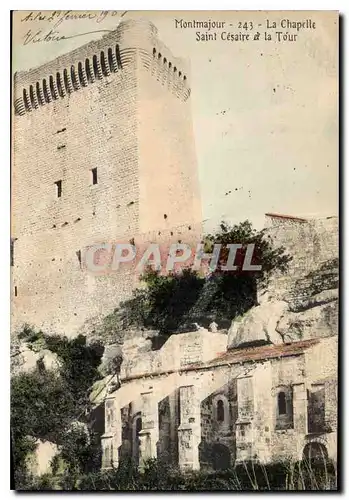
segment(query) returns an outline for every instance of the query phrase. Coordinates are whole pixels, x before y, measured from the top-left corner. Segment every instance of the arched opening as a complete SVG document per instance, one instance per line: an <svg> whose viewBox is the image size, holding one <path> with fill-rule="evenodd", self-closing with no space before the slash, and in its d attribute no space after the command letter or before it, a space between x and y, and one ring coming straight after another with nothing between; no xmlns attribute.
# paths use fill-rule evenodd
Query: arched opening
<svg viewBox="0 0 349 500"><path fill-rule="evenodd" d="M33 86L31 85L30 84L29 91L31 106L34 108L36 108L36 103L34 93Z"/></svg>
<svg viewBox="0 0 349 500"><path fill-rule="evenodd" d="M113 65L112 49L110 48L108 48L108 62L110 71L115 71L114 64Z"/></svg>
<svg viewBox="0 0 349 500"><path fill-rule="evenodd" d="M122 64L120 50L118 43L116 46L116 56L117 64L119 68L122 68Z"/></svg>
<svg viewBox="0 0 349 500"><path fill-rule="evenodd" d="M228 447L220 443L215 443L212 447L211 456L212 462L212 466L214 470L226 470L230 468L231 464L231 455L230 451Z"/></svg>
<svg viewBox="0 0 349 500"><path fill-rule="evenodd" d="M106 64L104 51L101 51L100 58L101 67L103 75L107 76L107 69Z"/></svg>
<svg viewBox="0 0 349 500"><path fill-rule="evenodd" d="M222 400L220 398L217 402L217 409L216 407L217 413L217 421L220 422L224 422L225 418L225 413L224 404Z"/></svg>
<svg viewBox="0 0 349 500"><path fill-rule="evenodd" d="M46 79L43 79L43 91L45 102L48 103L50 102L50 98L47 84Z"/></svg>
<svg viewBox="0 0 349 500"><path fill-rule="evenodd" d="M98 66L97 57L95 54L93 57L93 69L95 78L99 78Z"/></svg>
<svg viewBox="0 0 349 500"><path fill-rule="evenodd" d="M79 85L76 76L76 74L74 65L72 65L71 68L70 72L71 76L71 80L73 85L74 90L78 90L79 89Z"/></svg>
<svg viewBox="0 0 349 500"><path fill-rule="evenodd" d="M44 103L43 95L42 95L39 82L37 82L36 85L36 92L39 104L41 105L45 104Z"/></svg>
<svg viewBox="0 0 349 500"><path fill-rule="evenodd" d="M52 98L55 99L57 99L57 97L54 85L54 80L52 75L50 75L49 80L49 84Z"/></svg>
<svg viewBox="0 0 349 500"><path fill-rule="evenodd" d="M82 64L80 61L78 64L78 73L79 81L81 86L86 86L86 85L83 72Z"/></svg>
<svg viewBox="0 0 349 500"><path fill-rule="evenodd" d="M90 64L90 60L87 58L86 57L85 64L85 70L88 82L91 83L93 82L93 78Z"/></svg>
<svg viewBox="0 0 349 500"><path fill-rule="evenodd" d="M69 82L68 74L67 69L64 69L63 73L63 77L65 89L67 93L69 93L71 92Z"/></svg>
<svg viewBox="0 0 349 500"><path fill-rule="evenodd" d="M61 96L59 97L64 97L64 92L62 83L61 78L61 76L59 72L57 72L56 75L56 83L58 91L58 94Z"/></svg>
<svg viewBox="0 0 349 500"><path fill-rule="evenodd" d="M156 53L156 48L153 48L153 57L155 57Z"/></svg>
<svg viewBox="0 0 349 500"><path fill-rule="evenodd" d="M325 445L321 443L317 442L310 442L304 447L303 454L303 460L310 461L316 461L327 462L328 460L328 453Z"/></svg>
<svg viewBox="0 0 349 500"><path fill-rule="evenodd" d="M286 397L285 392L281 391L278 395L278 414L281 415L285 415L287 412L286 401Z"/></svg>

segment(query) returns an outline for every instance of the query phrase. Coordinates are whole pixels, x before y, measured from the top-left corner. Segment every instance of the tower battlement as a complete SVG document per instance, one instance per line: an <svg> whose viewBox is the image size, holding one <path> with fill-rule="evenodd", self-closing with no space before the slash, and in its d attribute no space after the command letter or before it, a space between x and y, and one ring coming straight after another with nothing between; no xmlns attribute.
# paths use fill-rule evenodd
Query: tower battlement
<svg viewBox="0 0 349 500"><path fill-rule="evenodd" d="M15 111L17 115L23 115L27 112L33 111L56 100L63 98L70 94L120 71L129 64L132 64L134 55L139 54L141 64L158 80L180 99L187 100L190 94L190 89L188 81L188 65L183 59L174 57L169 50L157 37L158 30L151 22L143 20L128 20L120 23L116 30L110 32L99 40L90 42L39 67L26 71L16 73L14 78L15 88Z"/></svg>

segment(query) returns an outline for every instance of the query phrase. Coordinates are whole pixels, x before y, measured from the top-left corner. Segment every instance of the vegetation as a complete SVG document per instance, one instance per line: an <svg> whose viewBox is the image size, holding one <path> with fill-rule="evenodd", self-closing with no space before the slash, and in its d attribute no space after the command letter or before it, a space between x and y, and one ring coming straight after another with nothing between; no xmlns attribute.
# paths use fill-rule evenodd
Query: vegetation
<svg viewBox="0 0 349 500"><path fill-rule="evenodd" d="M89 443L88 450L82 444L82 438L80 433L70 428L72 423L78 421L85 422L87 426L91 427L87 419L91 406L89 395L93 383L101 377L97 369L100 363L103 352L103 348L99 345L87 345L85 337L80 336L73 339L56 336L49 336L26 327L19 335L33 350L48 349L59 356L61 365L58 371L47 370L39 364L37 368L31 373L21 373L12 377L11 382L11 426L13 453L13 465L16 483L20 485L28 479L27 456L35 450L37 440L54 442L61 447L61 457L65 460L68 469L85 470L85 463L92 460L92 455L87 461L87 456L96 445L96 437L92 434L88 439Z"/></svg>
<svg viewBox="0 0 349 500"><path fill-rule="evenodd" d="M255 305L257 301L257 286L265 287L273 270L286 273L291 257L286 255L284 247L275 248L270 240L266 238L264 230L256 231L248 220L237 225L231 226L222 222L218 233L204 237L205 252L211 253L215 244L222 244L217 270L207 275L185 268L180 272L174 272L164 276L150 269L140 278L144 286L134 291L132 298L124 303L111 314L107 316L97 328L100 337L107 335L119 339L125 329L140 328L157 330L162 334L168 334L179 331L191 323L196 322L204 324L213 320L229 325L233 318L242 314ZM226 265L229 251L228 245L234 243L244 245L236 254L235 264L238 270L222 272L222 267ZM247 245L252 243L255 245L252 264L262 266L260 271L244 271L243 266Z"/></svg>
<svg viewBox="0 0 349 500"><path fill-rule="evenodd" d="M161 464L155 460L149 460L143 471L139 471L131 462L124 462L116 469L86 474L73 474L51 475L47 474L31 482L27 489L36 490L50 490L55 489L69 491L79 490L86 491L224 491L242 491L333 490L337 490L337 479L333 464L326 463L314 464L304 461L293 464L289 462L278 463L266 466L252 463L243 463L232 469L221 471L204 471L184 473Z"/></svg>
<svg viewBox="0 0 349 500"><path fill-rule="evenodd" d="M19 337L19 341L25 341L30 348L36 351L46 350L57 355L60 362L58 370L47 370L41 362L32 373L20 373L11 378L11 420L13 455L16 489L113 490L175 490L243 489L244 481L236 470L212 475L205 473L184 475L176 471L165 470L155 462L150 462L142 473L130 464L123 465L116 471L98 472L100 465L100 453L97 436L92 430L90 393L92 386L101 376L99 369L104 349L101 343L87 344L85 337L81 335L73 339L46 335L25 326ZM212 251L214 243L222 244L222 249L217 271L205 276L190 269L164 276L149 270L142 278L143 286L135 291L133 297L105 319L100 327L100 336L104 341L121 337L125 328L145 328L168 334L178 331L188 323L199 318L231 321L235 316L243 313L255 304L257 284L266 284L272 270L285 272L290 259L281 248L275 249L265 237L264 232L254 230L249 221L231 227L222 222L219 233L205 237L206 252ZM52 474L47 474L39 478L33 478L27 466L27 458L35 449L38 440L55 442L59 447L59 452L52 462ZM228 245L232 243L244 244L236 259L238 271L222 272L222 267L227 261ZM250 242L255 244L253 264L261 265L263 270L256 272L246 272L241 268L247 246Z"/></svg>

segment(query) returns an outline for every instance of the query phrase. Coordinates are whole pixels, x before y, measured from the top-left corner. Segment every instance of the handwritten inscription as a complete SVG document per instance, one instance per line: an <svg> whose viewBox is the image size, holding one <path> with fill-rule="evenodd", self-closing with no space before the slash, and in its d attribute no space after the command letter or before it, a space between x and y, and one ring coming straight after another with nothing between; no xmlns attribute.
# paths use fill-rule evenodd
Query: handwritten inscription
<svg viewBox="0 0 349 500"><path fill-rule="evenodd" d="M21 23L36 24L41 22L46 24L50 23L50 30L43 29L31 29L30 27L23 37L23 45L47 42L59 42L61 41L95 33L105 32L109 32L112 30L102 29L98 29L85 32L78 32L71 35L64 35L56 28L61 28L63 24L66 24L70 21L74 21L74 28L76 27L76 23L80 21L87 20L93 21L99 25L109 17L117 18L120 20L128 11L107 11L85 12L76 12L69 10L65 11L53 11L46 13L32 11L21 19Z"/></svg>

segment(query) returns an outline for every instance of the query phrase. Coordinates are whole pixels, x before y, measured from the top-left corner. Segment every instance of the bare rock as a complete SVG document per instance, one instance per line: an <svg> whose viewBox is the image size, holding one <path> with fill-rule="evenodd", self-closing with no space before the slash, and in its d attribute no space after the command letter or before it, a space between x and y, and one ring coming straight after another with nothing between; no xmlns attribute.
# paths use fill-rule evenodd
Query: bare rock
<svg viewBox="0 0 349 500"><path fill-rule="evenodd" d="M283 301L265 301L260 305L252 308L242 317L234 319L228 333L228 349L235 348L244 344L259 343L263 341L271 343L282 343L283 339L276 329L278 323L283 315L288 309L288 304Z"/></svg>

